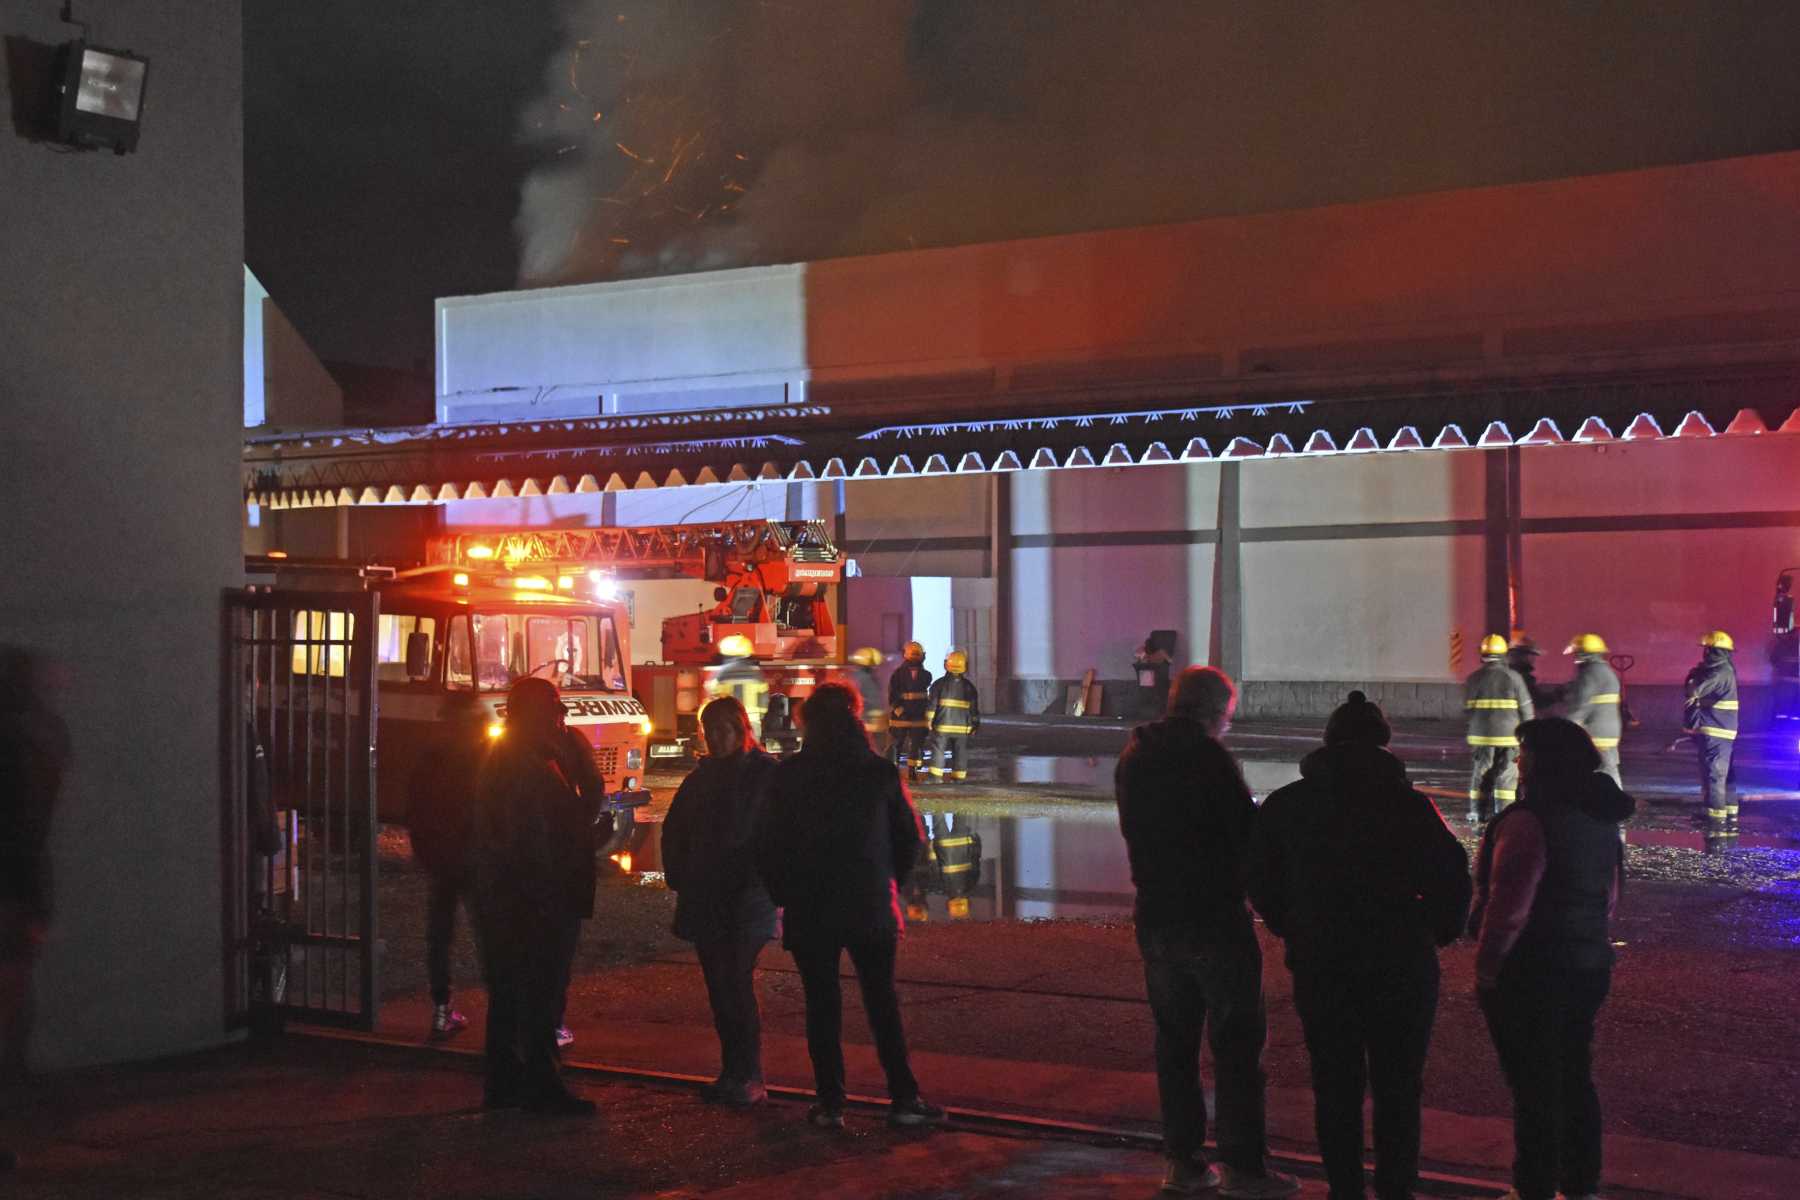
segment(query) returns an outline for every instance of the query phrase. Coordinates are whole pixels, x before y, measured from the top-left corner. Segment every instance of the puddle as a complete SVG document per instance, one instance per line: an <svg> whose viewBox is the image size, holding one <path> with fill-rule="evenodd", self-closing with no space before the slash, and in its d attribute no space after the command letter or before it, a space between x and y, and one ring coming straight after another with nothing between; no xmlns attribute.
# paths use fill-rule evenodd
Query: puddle
<svg viewBox="0 0 1800 1200"><path fill-rule="evenodd" d="M1115 755L1000 754L978 758L966 793L922 784L914 795L936 838L967 834L979 842L979 868L945 874L936 863L926 866L907 900L931 920L949 920L951 898L968 899L967 916L959 903L957 919L1122 918L1130 913L1133 897L1126 857L1111 799ZM1663 811L1645 805L1628 833L1635 877L1759 886L1782 876L1800 876L1800 814L1765 802L1740 834L1722 838L1689 824L1686 807ZM1411 781L1436 797L1440 809L1458 834L1468 833L1460 797L1467 781L1460 766L1412 763ZM1249 751L1240 760L1246 781L1259 801L1300 777L1296 758ZM639 825L620 865L635 874L661 872L660 822Z"/></svg>
<svg viewBox="0 0 1800 1200"><path fill-rule="evenodd" d="M969 816L940 810L924 814L933 842L966 836L974 838L979 860L977 870L945 873L936 862L917 872L903 899L909 906L922 905L928 920L949 921L952 895L969 900L967 915L954 918L975 920L1129 916L1134 898L1125 850L1110 806L1073 818ZM638 825L625 852L630 855L630 870L637 873L662 871L659 822Z"/></svg>

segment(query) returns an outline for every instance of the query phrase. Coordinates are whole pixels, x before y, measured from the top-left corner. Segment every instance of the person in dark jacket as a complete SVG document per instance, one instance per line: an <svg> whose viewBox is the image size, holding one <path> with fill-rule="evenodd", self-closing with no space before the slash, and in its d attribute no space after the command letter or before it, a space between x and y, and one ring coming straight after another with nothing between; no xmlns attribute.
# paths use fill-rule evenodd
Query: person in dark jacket
<svg viewBox="0 0 1800 1200"><path fill-rule="evenodd" d="M1622 787L1619 748L1623 726L1621 682L1610 663L1608 646L1598 634L1584 632L1571 640L1563 653L1575 655L1575 673L1571 682L1564 690L1567 718L1585 730L1600 753L1603 771Z"/></svg>
<svg viewBox="0 0 1800 1200"><path fill-rule="evenodd" d="M420 757L409 781L406 811L410 840L415 856L428 877L426 964L433 1007L429 1035L435 1041L459 1034L468 1024L467 1018L452 1006L451 957L458 903L467 903L472 882L470 843L475 804L474 785L489 745L490 715L471 692L451 692L444 703L440 731Z"/></svg>
<svg viewBox="0 0 1800 1200"><path fill-rule="evenodd" d="M810 1124L841 1128L846 1091L841 1036L840 961L846 949L856 973L890 1097L889 1124L912 1127L942 1118L942 1110L924 1101L910 1066L894 982L896 954L904 925L899 896L924 843L922 826L895 765L875 753L860 722L860 696L842 682L826 681L800 706L805 748L777 768L756 840L758 868L774 901L783 908L783 945L793 956L805 993L807 1039L818 1099L807 1115Z"/></svg>
<svg viewBox="0 0 1800 1200"><path fill-rule="evenodd" d="M1312 1071L1317 1136L1333 1200L1356 1200L1363 1196L1363 1100L1366 1083L1374 1098L1375 1193L1382 1200L1411 1198L1419 1160L1423 1074L1439 996L1437 948L1457 938L1467 920L1471 891L1466 853L1429 799L1411 786L1403 763L1385 748L1392 733L1381 709L1354 690L1327 722L1324 747L1301 760L1302 779L1273 793L1258 811L1251 840L1248 882L1250 898L1270 932L1283 939Z"/></svg>
<svg viewBox="0 0 1800 1200"><path fill-rule="evenodd" d="M933 761L928 775L934 782L949 778L953 782L964 782L968 777L967 762L969 737L979 731L981 717L978 691L966 675L968 663L966 653L952 649L944 660L945 673L928 688L926 719L933 736Z"/></svg>
<svg viewBox="0 0 1800 1200"><path fill-rule="evenodd" d="M1264 1086L1261 1057L1266 1035L1261 952L1246 903L1244 873L1254 813L1253 800L1235 760L1219 741L1235 708L1236 690L1228 676L1212 667L1189 667L1171 687L1167 719L1137 727L1115 770L1115 796L1136 894L1136 933L1156 1028L1155 1055L1167 1164L1164 1191L1191 1195L1222 1185L1226 1196L1286 1196L1298 1191L1297 1180L1266 1169ZM1214 1060L1220 1164L1210 1166L1203 1157L1207 1116L1199 1069L1202 1030L1208 1035Z"/></svg>
<svg viewBox="0 0 1800 1200"><path fill-rule="evenodd" d="M0 646L0 1085L27 1077L27 1049L33 1023L32 977L51 925L53 894L49 841L53 816L70 759L70 740L66 724L46 701L38 658L19 646Z"/></svg>
<svg viewBox="0 0 1800 1200"><path fill-rule="evenodd" d="M1515 630L1507 652L1507 664L1525 683L1535 709L1541 711L1556 703L1560 699L1563 689L1559 686L1543 684L1536 678L1537 659L1541 656L1542 650L1528 634L1521 630Z"/></svg>
<svg viewBox="0 0 1800 1200"><path fill-rule="evenodd" d="M1491 819L1495 812L1516 800L1517 774L1516 762L1517 748L1516 727L1535 716L1534 701L1525 680L1507 665L1508 646L1505 638L1490 633L1479 645L1483 665L1467 678L1464 691L1467 720L1466 740L1470 748L1471 768L1467 818L1472 824Z"/></svg>
<svg viewBox="0 0 1800 1200"><path fill-rule="evenodd" d="M484 761L477 784L473 850L477 929L489 991L484 1102L488 1107L521 1106L531 1111L573 1115L593 1112L594 1103L571 1093L558 1075L556 1032L581 921L593 914L597 835L597 805L603 790L584 741L564 725L565 712L557 688L544 678L528 677L516 682L508 696L504 730Z"/></svg>
<svg viewBox="0 0 1800 1200"><path fill-rule="evenodd" d="M908 641L903 648L902 662L890 676L888 686L889 726L893 759L911 781L922 768L929 727L926 718L928 692L933 681L932 673L924 666L925 650L918 641Z"/></svg>
<svg viewBox="0 0 1800 1200"><path fill-rule="evenodd" d="M1684 716L1684 731L1695 745L1698 754L1703 802L1703 819L1710 825L1727 831L1736 830L1739 804L1728 788L1732 754L1739 727L1739 697L1733 660L1734 643L1729 633L1717 629L1702 637L1703 658L1686 676Z"/></svg>
<svg viewBox="0 0 1800 1200"><path fill-rule="evenodd" d="M1601 1113L1590 1062L1596 1017L1608 991L1614 956L1608 925L1623 880L1623 851L1619 827L1636 806L1603 769L1601 756L1585 732L1570 721L1548 717L1521 726L1521 799L1490 826L1477 854L1477 899L1470 929L1477 939L1476 974L1479 1001L1514 1101L1514 1194L1522 1200L1551 1200L1559 1191L1576 1200L1597 1195L1602 1163Z"/></svg>
<svg viewBox="0 0 1800 1200"><path fill-rule="evenodd" d="M777 763L752 739L748 715L736 698L720 697L709 701L698 714L708 753L682 783L663 822L661 849L666 882L677 895L673 932L696 947L721 1048L721 1071L703 1094L708 1101L745 1108L766 1100L761 1053L760 1014L754 983L756 960L776 931L777 911L756 871L753 859L753 837Z"/></svg>
<svg viewBox="0 0 1800 1200"><path fill-rule="evenodd" d="M1134 653L1132 666L1138 687L1138 715L1143 718L1154 719L1161 716L1168 692L1172 662L1170 649L1154 630Z"/></svg>

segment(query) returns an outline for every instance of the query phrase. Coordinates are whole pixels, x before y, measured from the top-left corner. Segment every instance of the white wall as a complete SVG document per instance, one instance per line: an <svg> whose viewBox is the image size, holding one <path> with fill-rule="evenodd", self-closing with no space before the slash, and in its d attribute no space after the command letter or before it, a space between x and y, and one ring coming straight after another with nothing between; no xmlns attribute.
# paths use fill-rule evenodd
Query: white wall
<svg viewBox="0 0 1800 1200"><path fill-rule="evenodd" d="M774 266L662 278L442 299L437 302L437 390L439 420L584 416L600 412L729 406L778 401L805 376L807 339L804 266Z"/></svg>
<svg viewBox="0 0 1800 1200"><path fill-rule="evenodd" d="M1243 546L1244 677L1253 680L1408 681L1458 681L1478 664L1474 648L1482 633L1484 600L1483 543L1480 537L1420 537L1252 543ZM1463 649L1460 659L1452 659L1452 633L1460 633Z"/></svg>

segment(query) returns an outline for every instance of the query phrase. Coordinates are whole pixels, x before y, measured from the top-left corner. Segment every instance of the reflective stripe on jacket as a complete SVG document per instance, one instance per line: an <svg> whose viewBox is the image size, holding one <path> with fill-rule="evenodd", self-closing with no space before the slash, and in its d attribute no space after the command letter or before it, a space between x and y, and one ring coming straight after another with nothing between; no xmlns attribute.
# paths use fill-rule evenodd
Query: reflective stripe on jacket
<svg viewBox="0 0 1800 1200"><path fill-rule="evenodd" d="M1702 661L1686 676L1684 726L1687 733L1734 741L1739 731L1739 695L1731 652L1709 647Z"/></svg>
<svg viewBox="0 0 1800 1200"><path fill-rule="evenodd" d="M926 717L928 693L933 678L931 672L923 665L904 662L890 676L888 687L888 704L890 712L890 729L928 728Z"/></svg>
<svg viewBox="0 0 1800 1200"><path fill-rule="evenodd" d="M926 705L926 719L932 732L952 736L972 734L979 729L980 716L977 690L965 675L945 675L936 681L930 688Z"/></svg>
<svg viewBox="0 0 1800 1200"><path fill-rule="evenodd" d="M1465 708L1468 719L1466 738L1468 745L1513 747L1518 745L1516 727L1534 717L1534 705L1524 680L1501 659L1484 657L1483 665L1468 677L1465 684Z"/></svg>
<svg viewBox="0 0 1800 1200"><path fill-rule="evenodd" d="M1568 718L1583 727L1599 749L1612 749L1618 746L1623 725L1620 703L1620 679L1603 657L1582 656L1577 659L1575 675L1568 693Z"/></svg>

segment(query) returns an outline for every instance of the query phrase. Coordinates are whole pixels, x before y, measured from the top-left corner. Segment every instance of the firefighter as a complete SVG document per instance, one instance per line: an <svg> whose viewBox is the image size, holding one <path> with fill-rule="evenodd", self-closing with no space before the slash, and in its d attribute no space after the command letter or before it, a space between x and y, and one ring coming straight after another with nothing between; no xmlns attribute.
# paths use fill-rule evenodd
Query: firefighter
<svg viewBox="0 0 1800 1200"><path fill-rule="evenodd" d="M718 643L718 650L723 662L714 674L710 684L711 695L731 695L743 705L760 740L766 740L762 725L768 709L768 684L760 666L753 657L754 647L749 637L739 634L725 637Z"/></svg>
<svg viewBox="0 0 1800 1200"><path fill-rule="evenodd" d="M1527 683L1506 661L1510 653L1506 638L1491 633L1480 642L1481 665L1465 682L1466 737L1471 756L1468 820L1473 824L1489 820L1517 798L1518 750L1517 727L1535 716L1534 702Z"/></svg>
<svg viewBox="0 0 1800 1200"><path fill-rule="evenodd" d="M1727 788L1733 747L1739 728L1739 697L1733 661L1734 642L1728 632L1717 630L1705 634L1700 641L1703 651L1701 661L1686 675L1684 729L1697 748L1705 816L1708 826L1726 830L1736 830L1739 804Z"/></svg>
<svg viewBox="0 0 1800 1200"><path fill-rule="evenodd" d="M953 920L967 920L970 915L970 899L980 883L981 842L972 818L951 812L936 815L931 834L931 846L944 891L948 899L948 913Z"/></svg>
<svg viewBox="0 0 1800 1200"><path fill-rule="evenodd" d="M889 724L894 762L913 780L922 767L929 726L926 717L928 692L933 680L931 672L924 666L925 650L918 641L908 641L903 650L903 661L890 677L888 685Z"/></svg>
<svg viewBox="0 0 1800 1200"><path fill-rule="evenodd" d="M1601 755L1603 771L1621 786L1619 746L1622 727L1620 680L1608 661L1608 647L1600 635L1589 632L1578 634L1567 646L1563 653L1575 655L1575 675L1565 690L1568 718L1585 729Z"/></svg>
<svg viewBox="0 0 1800 1200"><path fill-rule="evenodd" d="M1506 663L1524 682L1535 709L1544 709L1556 703L1562 691L1560 687L1540 683L1535 676L1537 660L1543 651L1525 631L1515 631L1506 656Z"/></svg>
<svg viewBox="0 0 1800 1200"><path fill-rule="evenodd" d="M889 726L887 707L883 702L881 687L875 672L884 660L880 650L864 646L852 652L847 658L852 668L848 673L850 680L860 694L864 705L862 722L877 753L884 752L883 737Z"/></svg>
<svg viewBox="0 0 1800 1200"><path fill-rule="evenodd" d="M933 781L941 781L947 777L958 783L967 779L967 739L978 731L980 723L979 699L976 688L966 677L967 655L959 650L951 650L944 659L945 675L932 684L928 692L925 718L933 736L933 761L928 774Z"/></svg>

